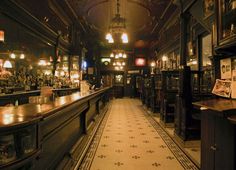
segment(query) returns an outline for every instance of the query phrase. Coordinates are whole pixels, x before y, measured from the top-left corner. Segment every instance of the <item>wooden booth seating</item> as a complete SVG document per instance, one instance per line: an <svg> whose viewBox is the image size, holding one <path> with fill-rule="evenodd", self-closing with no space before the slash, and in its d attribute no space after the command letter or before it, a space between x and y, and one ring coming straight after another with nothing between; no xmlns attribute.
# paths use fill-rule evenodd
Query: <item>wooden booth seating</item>
<svg viewBox="0 0 236 170"><path fill-rule="evenodd" d="M169 71L162 71L161 74L161 84L162 82L161 91L161 98L160 115L160 119L163 124L166 125L170 123L174 123L174 119L175 115L174 116L175 111L175 107L176 95L178 92L178 88L179 74L177 70L173 70Z"/></svg>

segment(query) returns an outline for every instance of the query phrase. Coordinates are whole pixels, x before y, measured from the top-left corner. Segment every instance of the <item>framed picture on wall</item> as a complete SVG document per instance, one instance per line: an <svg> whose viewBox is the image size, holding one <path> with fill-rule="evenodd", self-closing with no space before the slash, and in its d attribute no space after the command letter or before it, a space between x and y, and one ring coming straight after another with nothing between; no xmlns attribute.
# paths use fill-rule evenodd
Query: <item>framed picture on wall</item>
<svg viewBox="0 0 236 170"><path fill-rule="evenodd" d="M221 59L220 62L221 79L231 79L231 58L226 58L228 59Z"/></svg>
<svg viewBox="0 0 236 170"><path fill-rule="evenodd" d="M214 6L214 0L203 0L203 8L204 18L208 18L210 16L214 13L214 8L215 4Z"/></svg>

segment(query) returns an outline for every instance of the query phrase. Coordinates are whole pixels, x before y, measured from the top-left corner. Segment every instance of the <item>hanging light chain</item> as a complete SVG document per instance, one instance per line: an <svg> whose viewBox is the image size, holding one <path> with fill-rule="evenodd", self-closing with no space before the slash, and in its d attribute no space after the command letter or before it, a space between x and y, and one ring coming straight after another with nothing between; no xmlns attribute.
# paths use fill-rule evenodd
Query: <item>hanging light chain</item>
<svg viewBox="0 0 236 170"><path fill-rule="evenodd" d="M119 10L120 5L119 0L117 0L117 15L119 15L120 9Z"/></svg>

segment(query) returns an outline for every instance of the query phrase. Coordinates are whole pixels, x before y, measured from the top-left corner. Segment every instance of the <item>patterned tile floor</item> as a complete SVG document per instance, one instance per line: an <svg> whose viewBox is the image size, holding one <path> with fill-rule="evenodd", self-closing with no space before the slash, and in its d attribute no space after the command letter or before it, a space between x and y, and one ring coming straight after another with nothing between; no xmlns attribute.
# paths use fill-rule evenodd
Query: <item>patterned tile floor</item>
<svg viewBox="0 0 236 170"><path fill-rule="evenodd" d="M201 150L201 144L200 140L193 140L195 141L190 141L191 145L189 146L183 147L182 145L182 149L186 151L184 152L187 153L196 164L200 167L200 163L201 159L200 160ZM170 135L172 139L175 139L174 131L174 127L163 127L162 125L162 128L164 128L166 132ZM157 116L159 114L153 114L151 113L153 118L159 123L160 123L160 118L161 117ZM178 142L177 140L176 142ZM179 145L181 145L180 143Z"/></svg>
<svg viewBox="0 0 236 170"><path fill-rule="evenodd" d="M90 169L93 170L114 170L118 169L125 170L150 170L154 169L167 170L180 170L184 169L191 170L199 170L196 166L182 151L159 125L159 124L150 117L143 109L139 100L133 99L117 99L112 101L111 107L109 110L97 132L93 141L79 169L86 170Z"/></svg>

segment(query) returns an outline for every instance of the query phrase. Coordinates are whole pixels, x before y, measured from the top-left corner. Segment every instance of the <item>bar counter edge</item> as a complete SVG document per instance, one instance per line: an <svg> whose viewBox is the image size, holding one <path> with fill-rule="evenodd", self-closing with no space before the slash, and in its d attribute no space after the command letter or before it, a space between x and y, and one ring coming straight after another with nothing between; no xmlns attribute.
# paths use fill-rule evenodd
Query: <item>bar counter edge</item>
<svg viewBox="0 0 236 170"><path fill-rule="evenodd" d="M95 91L83 94L78 92L67 96L59 97L54 101L43 104L29 104L13 107L0 107L0 148L1 152L0 163L0 169L63 169L73 169L81 158L88 143L91 139L108 109L110 87L106 87Z"/></svg>

